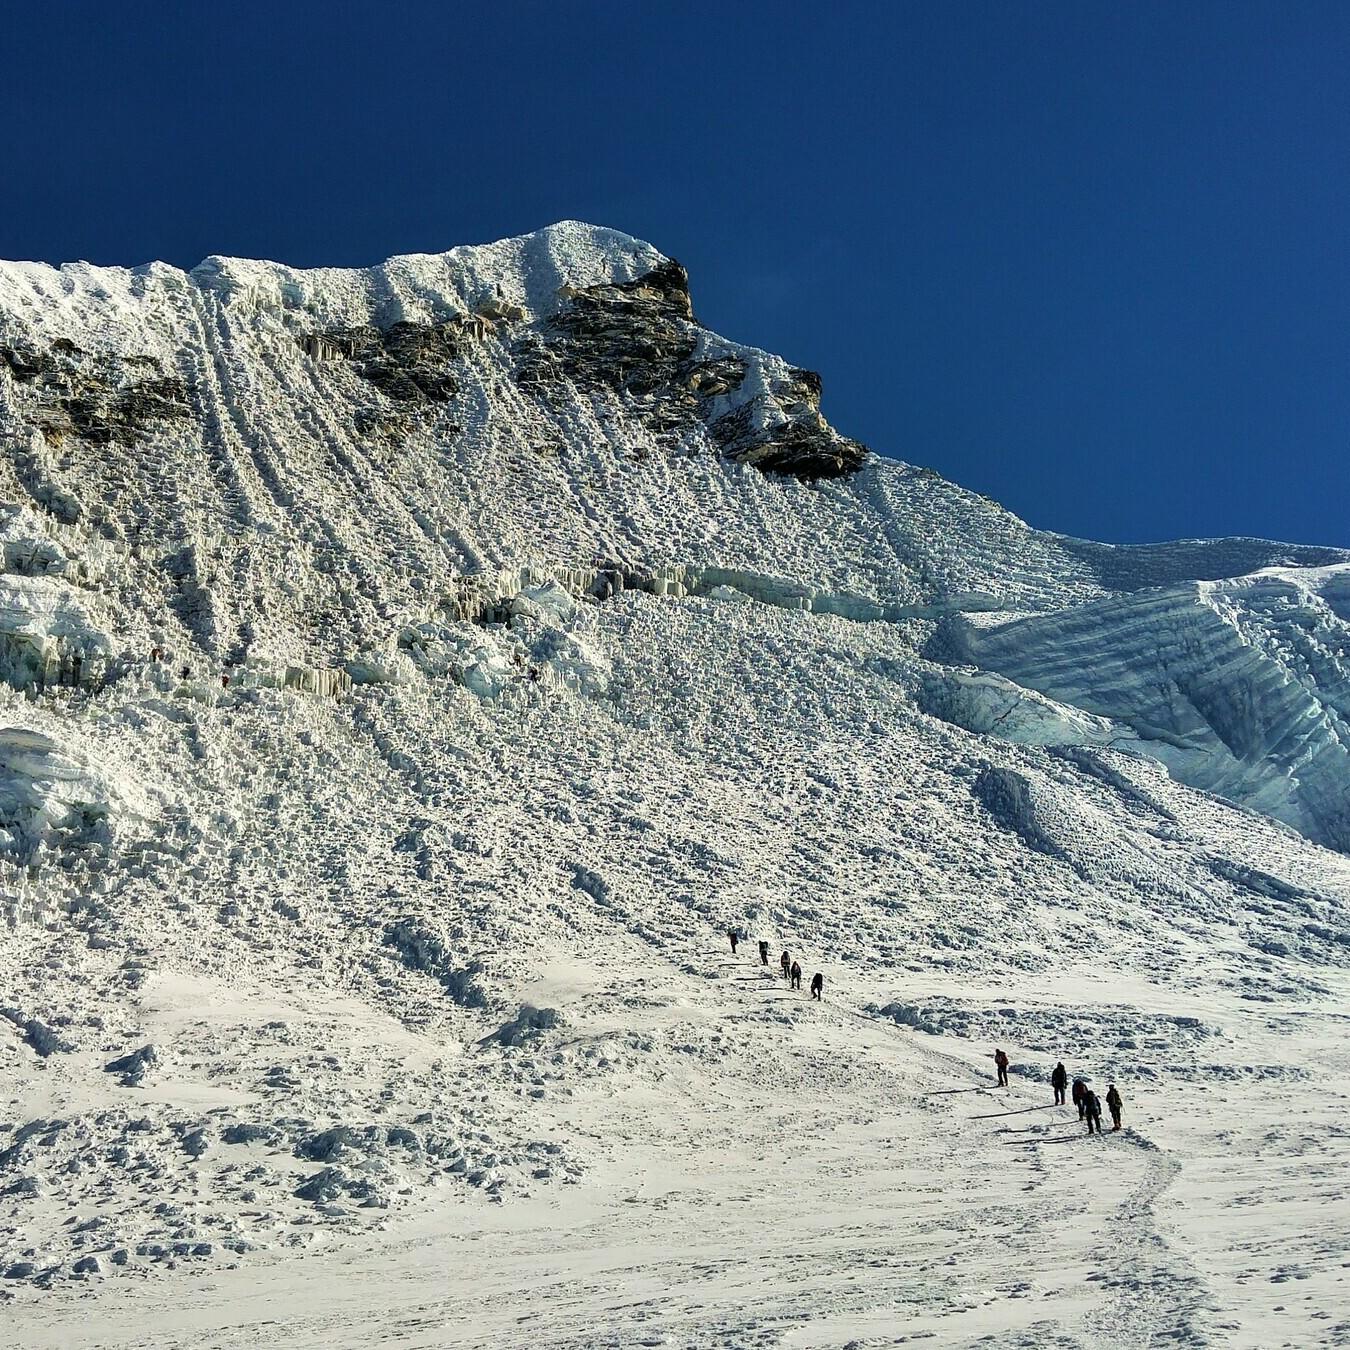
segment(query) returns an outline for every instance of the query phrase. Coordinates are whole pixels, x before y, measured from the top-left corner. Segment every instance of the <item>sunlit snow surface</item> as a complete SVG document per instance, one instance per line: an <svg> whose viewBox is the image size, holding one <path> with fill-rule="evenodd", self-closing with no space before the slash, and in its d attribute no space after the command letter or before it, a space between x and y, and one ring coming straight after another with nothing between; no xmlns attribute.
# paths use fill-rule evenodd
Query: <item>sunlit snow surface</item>
<svg viewBox="0 0 1350 1350"><path fill-rule="evenodd" d="M542 400L515 381L520 346L583 288L634 281L663 259L628 236L571 223L516 240L346 273L213 258L193 271L0 264L0 347L60 356L40 378L0 362L0 915L0 1342L26 1346L1298 1346L1350 1344L1347 1081L1349 843L1350 557L1245 539L1121 550L1041 533L926 470L873 457L854 477L806 484L726 461L701 423L671 428L634 389ZM341 357L311 356L298 338L368 326L438 325L478 311L505 313L458 352L447 402L398 406ZM787 417L784 361L701 333L698 352L749 371L724 407ZM1090 1140L1073 1112L1046 1105L1057 1059L1125 1095L1125 1130ZM179 398L184 403L108 444L79 435L86 399ZM775 975L784 946L826 981L819 1005ZM995 1045L1013 1059L1012 1087L992 1087ZM491 623L467 621L465 595L492 597Z"/></svg>

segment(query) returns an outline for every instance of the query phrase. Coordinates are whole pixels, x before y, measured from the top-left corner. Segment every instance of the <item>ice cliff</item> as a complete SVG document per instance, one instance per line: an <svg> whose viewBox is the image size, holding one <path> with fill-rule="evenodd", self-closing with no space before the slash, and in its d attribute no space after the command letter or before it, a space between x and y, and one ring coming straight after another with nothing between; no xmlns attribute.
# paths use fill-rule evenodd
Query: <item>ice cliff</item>
<svg viewBox="0 0 1350 1350"><path fill-rule="evenodd" d="M995 626L956 622L947 628L952 653L1078 709L1115 721L1133 749L1163 761L1178 778L1284 820L1311 838L1350 852L1350 634L1345 619L1350 591L1350 565L1320 569L1273 568L1227 581L1203 581L1151 589Z"/></svg>

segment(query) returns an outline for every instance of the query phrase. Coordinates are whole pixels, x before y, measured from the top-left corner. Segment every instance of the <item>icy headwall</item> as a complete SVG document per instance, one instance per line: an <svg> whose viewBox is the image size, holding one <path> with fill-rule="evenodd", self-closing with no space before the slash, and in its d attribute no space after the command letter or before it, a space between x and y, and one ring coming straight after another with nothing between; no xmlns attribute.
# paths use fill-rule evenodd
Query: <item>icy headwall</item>
<svg viewBox="0 0 1350 1350"><path fill-rule="evenodd" d="M271 263L212 257L188 273L159 263L133 269L0 263L0 498L32 507L48 521L123 552L122 576L142 613L125 615L137 646L185 642L227 663L257 656L318 666L390 637L465 574L519 563L661 565L689 560L708 542L707 519L723 519L719 561L763 570L778 549L845 560L855 555L829 538L808 485L857 473L867 452L832 429L820 413L820 378L767 353L720 339L696 321L684 269L648 245L612 230L568 222L513 240L399 259L366 270L294 269ZM879 559L858 560L877 580Z"/></svg>
<svg viewBox="0 0 1350 1350"><path fill-rule="evenodd" d="M1147 591L989 628L955 620L948 632L958 655L1076 709L1116 721L1185 782L1225 796L1285 821L1311 838L1343 851L1350 848L1350 570L1345 564L1325 569L1272 569L1231 581L1210 581Z"/></svg>

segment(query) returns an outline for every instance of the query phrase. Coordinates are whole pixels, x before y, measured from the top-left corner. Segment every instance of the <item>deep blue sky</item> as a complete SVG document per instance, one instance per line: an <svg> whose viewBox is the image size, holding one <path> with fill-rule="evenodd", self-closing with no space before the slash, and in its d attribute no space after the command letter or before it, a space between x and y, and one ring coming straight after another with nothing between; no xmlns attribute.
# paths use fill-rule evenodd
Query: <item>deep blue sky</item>
<svg viewBox="0 0 1350 1350"><path fill-rule="evenodd" d="M689 267L698 313L711 327L823 372L826 412L842 431L999 498L1036 525L1119 542L1234 532L1350 546L1350 7L1342 3L850 3L497 0L480 3L267 3L132 5L52 2L6 8L0 54L4 147L0 168L0 257L132 264L158 257L188 267L210 252L270 257L294 264L356 264L514 234L569 216L612 225L649 239Z"/></svg>

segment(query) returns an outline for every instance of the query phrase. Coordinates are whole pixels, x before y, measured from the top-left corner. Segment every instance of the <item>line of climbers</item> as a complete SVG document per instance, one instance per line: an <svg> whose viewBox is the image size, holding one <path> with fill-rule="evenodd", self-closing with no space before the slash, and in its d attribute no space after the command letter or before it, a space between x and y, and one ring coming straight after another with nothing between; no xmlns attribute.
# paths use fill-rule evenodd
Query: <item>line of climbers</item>
<svg viewBox="0 0 1350 1350"><path fill-rule="evenodd" d="M1083 1077L1074 1077L1072 1085L1072 1099L1079 1112L1079 1119L1086 1122L1089 1134L1102 1132L1102 1102ZM792 989L801 990L802 969L800 965L785 948L779 959L780 970ZM1063 1062L1058 1062L1050 1075L1055 1105L1064 1105L1069 1078ZM1115 1084L1110 1083L1105 1100L1113 1121L1112 1131L1120 1131L1122 1124L1123 1099ZM998 1086L1008 1087L1009 1058L1001 1048L995 1048L994 1057ZM821 1000L823 988L823 974L817 971L810 982L811 999ZM759 940L757 946L761 967L769 967L769 941ZM733 926L727 933L733 955L737 953L743 934Z"/></svg>
<svg viewBox="0 0 1350 1350"><path fill-rule="evenodd" d="M788 982L791 989L801 990L802 971L800 964L793 958L786 948L781 955L779 963L782 975ZM811 998L818 1001L822 999L823 985L823 974L817 971L813 976L809 986ZM769 944L767 940L759 940L758 951L761 966L769 967ZM737 952L739 942L744 939L739 930L732 928L727 933L733 955Z"/></svg>
<svg viewBox="0 0 1350 1350"><path fill-rule="evenodd" d="M1077 1076L1072 1081L1072 1102L1078 1109L1080 1121L1086 1121L1089 1134L1101 1133L1102 1102L1083 1077ZM1065 1105L1066 1091L1069 1085L1067 1071L1063 1062L1058 1062L1051 1074L1051 1084L1054 1094L1054 1105ZM1113 1121L1112 1133L1121 1130L1123 1100L1114 1082L1109 1084L1105 1100ZM1008 1055L1000 1048L995 1048L994 1055L998 1086L1008 1086Z"/></svg>

